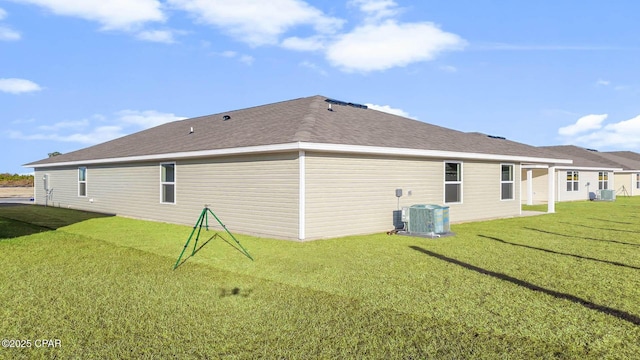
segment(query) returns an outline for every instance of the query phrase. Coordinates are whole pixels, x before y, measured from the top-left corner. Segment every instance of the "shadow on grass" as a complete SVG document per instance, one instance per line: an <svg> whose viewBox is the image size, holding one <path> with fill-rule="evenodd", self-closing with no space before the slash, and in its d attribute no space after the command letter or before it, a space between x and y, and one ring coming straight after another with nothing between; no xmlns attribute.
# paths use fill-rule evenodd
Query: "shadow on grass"
<svg viewBox="0 0 640 360"><path fill-rule="evenodd" d="M631 323L635 325L640 325L640 317L624 311L600 305L594 303L576 296L544 288L534 284L501 273L495 272L472 265L425 249L417 246L408 246L412 249L427 255L465 268L473 271L515 284L533 291L537 291L554 297L558 299L568 300L575 303L583 306L587 308L595 310Z"/></svg>
<svg viewBox="0 0 640 360"><path fill-rule="evenodd" d="M239 288L236 287L230 290L224 289L219 289L218 293L218 297L221 298L233 296L237 296L244 297L244 298L249 297L252 291L251 289L247 290L243 290Z"/></svg>
<svg viewBox="0 0 640 360"><path fill-rule="evenodd" d="M542 233L560 236L571 238L575 238L580 239L596 241L607 242L620 244L633 246L640 247L640 244L623 242L622 241L610 240L594 238L584 237L585 236L571 235L553 232L544 230L525 227L523 228L525 229Z"/></svg>
<svg viewBox="0 0 640 360"><path fill-rule="evenodd" d="M95 218L108 217L114 215L62 208L47 207L35 205L0 203L0 240L22 236L48 231L52 231L65 226Z"/></svg>
<svg viewBox="0 0 640 360"><path fill-rule="evenodd" d="M622 263L583 256L567 253L565 253L547 249L535 247L527 245L509 242L501 239L489 236L479 234L478 236L487 239L492 240L513 246L522 247L549 253L560 255L573 257L581 259L599 262L633 269L640 270L640 267L629 265Z"/></svg>
<svg viewBox="0 0 640 360"><path fill-rule="evenodd" d="M640 231L636 231L620 229L607 228L603 228L595 227L579 224L572 223L568 222L557 222L559 223L582 227L592 229L609 231L622 232L638 234L640 234ZM602 220L605 221L607 220Z"/></svg>
<svg viewBox="0 0 640 360"><path fill-rule="evenodd" d="M607 222L620 224L631 225L635 225L635 223L627 222L616 221L603 219L599 218L588 218L586 219L593 220Z"/></svg>

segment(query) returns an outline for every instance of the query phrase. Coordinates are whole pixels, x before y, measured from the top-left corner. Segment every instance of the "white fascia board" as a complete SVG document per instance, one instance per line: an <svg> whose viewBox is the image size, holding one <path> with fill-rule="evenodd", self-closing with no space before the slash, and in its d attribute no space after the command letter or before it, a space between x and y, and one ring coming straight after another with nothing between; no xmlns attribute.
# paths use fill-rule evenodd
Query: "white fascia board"
<svg viewBox="0 0 640 360"><path fill-rule="evenodd" d="M120 163L130 162L153 161L172 159L171 160L194 158L222 156L229 155L237 155L257 153L266 153L299 150L297 143L289 143L287 144L282 144L242 147L238 148L231 148L212 150L195 151L171 153L136 156L75 161L32 165L27 167L39 168L40 167L50 167L67 166L85 164L97 164Z"/></svg>
<svg viewBox="0 0 640 360"><path fill-rule="evenodd" d="M596 167L590 167L570 166L558 166L557 165L556 170L573 170L594 171L608 171L615 172L623 170L620 168L616 168Z"/></svg>
<svg viewBox="0 0 640 360"><path fill-rule="evenodd" d="M432 158L461 159L489 160L498 161L522 162L549 163L572 164L572 160L562 159L554 159L530 157L492 154L459 152L436 150L428 150L401 148L367 146L318 143L306 143L302 142L301 146L304 150L313 151L366 154L387 155L411 156Z"/></svg>
<svg viewBox="0 0 640 360"><path fill-rule="evenodd" d="M548 169L550 165L546 164L521 164L521 168L524 169Z"/></svg>
<svg viewBox="0 0 640 360"><path fill-rule="evenodd" d="M415 157L453 159L465 159L536 163L565 164L571 164L573 160L490 154L478 153L471 153L435 150L430 150L354 145L300 142L280 144L252 146L211 150L195 151L147 155L75 161L31 165L24 167L37 168L82 165L149 161L169 160L236 155L260 153L266 153L304 150L309 151L364 154L410 156Z"/></svg>

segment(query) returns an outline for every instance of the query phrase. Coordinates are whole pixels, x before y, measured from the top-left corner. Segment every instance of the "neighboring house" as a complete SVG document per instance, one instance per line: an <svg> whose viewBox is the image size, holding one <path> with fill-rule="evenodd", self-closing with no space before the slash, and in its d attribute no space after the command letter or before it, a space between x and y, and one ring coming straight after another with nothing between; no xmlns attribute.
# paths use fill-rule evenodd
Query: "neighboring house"
<svg viewBox="0 0 640 360"><path fill-rule="evenodd" d="M549 151L554 156L568 158L574 161L569 165L556 166L554 180L557 201L564 201L587 200L591 198L600 190L615 189L615 179L614 175L616 171L622 171L622 166L615 162L604 158L595 151L571 145L563 146L544 146L539 148ZM523 202L530 204L546 202L548 197L548 185L549 179L546 172L536 168L536 165L523 166L522 185L525 190L523 194Z"/></svg>
<svg viewBox="0 0 640 360"><path fill-rule="evenodd" d="M208 204L231 231L280 238L306 240L385 231L393 227L393 210L415 204L438 204L450 206L450 222L517 216L521 213L520 169L523 164L534 164L551 169L557 164L570 164L570 160L548 157L548 152L531 146L480 134L469 134L369 109L365 106L314 96L169 123L97 145L25 165L35 169L36 185L36 203L111 213L138 218L191 225L196 221L204 205ZM549 213L554 211L554 198L550 196ZM402 189L402 197L396 198L396 189Z"/></svg>
<svg viewBox="0 0 640 360"><path fill-rule="evenodd" d="M640 154L629 151L616 151L614 152L597 152L598 155L621 166L623 170L614 172L616 196L636 196L640 195Z"/></svg>

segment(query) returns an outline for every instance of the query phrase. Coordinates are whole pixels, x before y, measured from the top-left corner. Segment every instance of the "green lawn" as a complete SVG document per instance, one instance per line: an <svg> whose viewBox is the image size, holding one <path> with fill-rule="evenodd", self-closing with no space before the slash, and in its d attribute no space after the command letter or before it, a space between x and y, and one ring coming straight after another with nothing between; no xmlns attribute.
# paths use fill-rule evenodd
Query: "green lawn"
<svg viewBox="0 0 640 360"><path fill-rule="evenodd" d="M176 270L171 270L192 228L116 217L94 217L89 213L41 207L0 207L0 335L6 339L61 339L61 348L0 348L0 358L274 358L496 358L635 359L640 353L640 197L619 199L615 202L581 202L556 204L557 214L454 225L455 237L428 239L378 234L302 243L235 235L256 260L251 261L230 245L235 243L224 233L205 232L198 246L206 244Z"/></svg>

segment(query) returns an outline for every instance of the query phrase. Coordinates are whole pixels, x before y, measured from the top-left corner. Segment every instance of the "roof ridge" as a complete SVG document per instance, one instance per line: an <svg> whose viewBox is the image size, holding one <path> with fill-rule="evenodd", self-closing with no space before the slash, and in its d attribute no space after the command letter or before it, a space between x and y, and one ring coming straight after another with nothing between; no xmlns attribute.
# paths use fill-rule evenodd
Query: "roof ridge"
<svg viewBox="0 0 640 360"><path fill-rule="evenodd" d="M319 95L309 97L310 102L308 112L304 115L300 121L298 128L293 137L292 141L298 141L302 142L306 141L310 141L313 130L316 124L317 119L316 114L317 110L321 108L321 102L323 97Z"/></svg>

